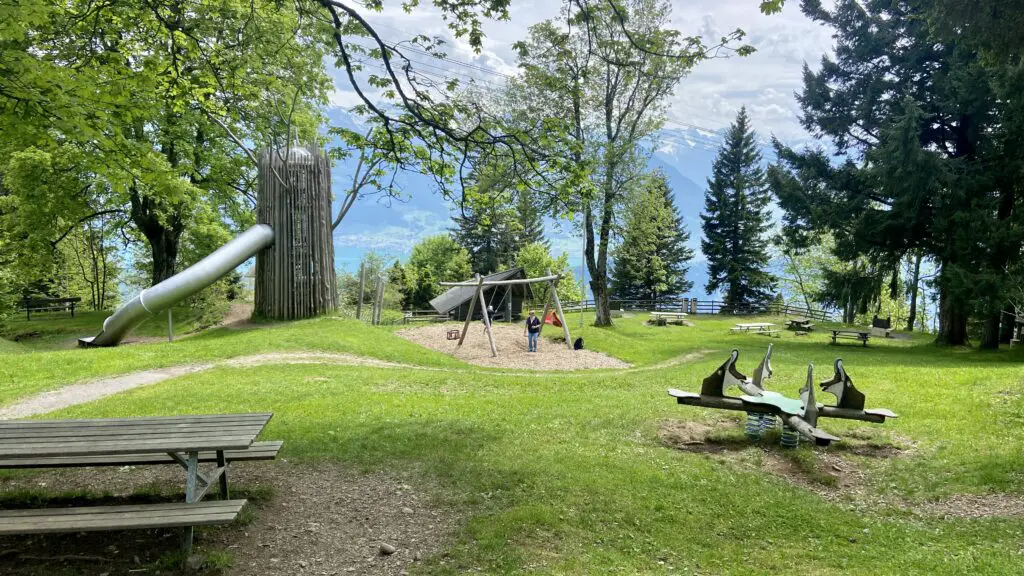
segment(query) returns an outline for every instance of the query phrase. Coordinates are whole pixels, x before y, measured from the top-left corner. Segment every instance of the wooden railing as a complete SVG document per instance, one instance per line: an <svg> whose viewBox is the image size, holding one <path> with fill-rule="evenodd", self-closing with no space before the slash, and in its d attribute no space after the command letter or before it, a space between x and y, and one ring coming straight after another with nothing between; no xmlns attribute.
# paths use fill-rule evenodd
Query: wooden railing
<svg viewBox="0 0 1024 576"><path fill-rule="evenodd" d="M831 321L833 316L831 311L788 305L770 305L766 307L745 309L730 309L725 302L714 300L699 300L695 298L669 298L656 300L624 300L614 299L610 300L610 305L613 310L634 311L664 311L685 312L691 314L764 315L764 314L802 317L817 321ZM595 305L593 299L584 301L564 303L562 308L566 311L586 311L593 310Z"/></svg>

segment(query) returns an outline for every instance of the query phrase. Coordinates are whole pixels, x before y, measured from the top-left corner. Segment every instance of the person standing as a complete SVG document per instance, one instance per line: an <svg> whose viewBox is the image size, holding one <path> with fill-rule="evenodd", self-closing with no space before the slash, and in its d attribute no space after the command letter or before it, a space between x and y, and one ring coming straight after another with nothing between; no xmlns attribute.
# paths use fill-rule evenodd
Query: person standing
<svg viewBox="0 0 1024 576"><path fill-rule="evenodd" d="M537 352L537 345L541 328L541 320L535 315L535 311L531 309L526 320L525 334L528 338L528 352Z"/></svg>

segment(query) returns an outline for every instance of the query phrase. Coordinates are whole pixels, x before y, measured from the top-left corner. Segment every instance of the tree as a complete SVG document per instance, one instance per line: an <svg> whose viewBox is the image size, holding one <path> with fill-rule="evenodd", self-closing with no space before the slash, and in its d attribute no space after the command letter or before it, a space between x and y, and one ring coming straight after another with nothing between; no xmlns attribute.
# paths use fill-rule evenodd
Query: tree
<svg viewBox="0 0 1024 576"><path fill-rule="evenodd" d="M616 216L626 195L647 160L640 144L658 129L663 118L665 101L681 78L697 63L716 54L744 36L741 30L727 35L718 46L706 46L698 37L683 38L678 31L668 29L671 7L665 0L632 0L625 2L596 2L573 0L564 12L565 24L548 21L532 27L529 40L518 44L523 80L518 86L530 95L524 99L524 109L565 136L557 145L568 151L569 166L589 173L588 181L566 177L560 198L566 212L580 217L586 262L596 306L595 325L610 325L609 286L609 253L616 225ZM744 55L753 50L742 46L736 51Z"/></svg>
<svg viewBox="0 0 1024 576"><path fill-rule="evenodd" d="M807 229L832 231L846 257L866 256L889 273L909 254L921 254L937 263L940 325L937 342L953 345L966 344L968 320L972 313L986 318L982 346L998 346L999 318L1006 290L1004 268L1020 255L1022 240L1019 227L1021 162L1013 152L1023 139L1016 98L1003 91L1002 84L1020 86L1018 78L985 65L970 44L944 38L931 27L927 3L866 3L844 0L833 10L825 10L818 1L803 3L803 11L811 18L836 30L836 57L825 57L818 73L805 68L803 91L799 97L805 126L819 137L829 138L840 159L834 161L821 150L794 151L778 145L781 168L773 171L773 185L790 222Z"/></svg>
<svg viewBox="0 0 1024 576"><path fill-rule="evenodd" d="M533 242L544 242L542 218L538 209L535 195L525 186L518 185L514 176L509 173L508 166L496 161L484 164L472 172L466 191L453 219L455 226L451 231L453 238L469 252L474 273L490 274L511 266L520 247Z"/></svg>
<svg viewBox="0 0 1024 576"><path fill-rule="evenodd" d="M448 236L442 234L425 238L414 246L406 266L406 272L411 289L407 296L409 306L413 309L425 309L429 307L429 302L445 290L439 283L444 281L455 282L467 280L472 275L469 253Z"/></svg>
<svg viewBox="0 0 1024 576"><path fill-rule="evenodd" d="M521 247L516 256L516 266L523 268L526 278L534 278L546 276L549 269L551 273L562 275L557 291L560 301L565 302L578 302L583 299L579 284L576 280L569 262L568 254L564 252L557 258L551 256L549 249L544 243L531 243ZM531 288L535 301L545 302L548 297L549 290L545 284L532 284Z"/></svg>
<svg viewBox="0 0 1024 576"><path fill-rule="evenodd" d="M713 164L713 176L708 181L708 189L705 194L705 210L701 216L703 233L702 250L708 261L709 279L706 288L710 294L724 288L724 309L735 312L761 309L769 303L774 294L776 279L766 270L769 263L768 233L772 224L772 217L769 210L770 196L755 135L744 107L739 111Z"/></svg>
<svg viewBox="0 0 1024 576"><path fill-rule="evenodd" d="M83 219L117 212L127 219L150 246L149 266L153 284L175 272L182 238L203 204L215 207L225 225L241 226L250 222L255 166L243 140L261 147L288 143L292 127L309 137L315 133L319 118L315 107L325 100L328 78L323 65L324 43L305 33L310 25L290 6L270 1L196 1L185 11L175 3L89 2L82 0L32 10L20 2L14 10L26 18L17 26L0 28L5 61L17 63L5 71L0 90L0 148L16 151L35 150L55 157L70 149L77 160L74 173L85 186L32 188L21 206L78 203L61 213ZM74 220L65 216L33 233L56 244ZM50 98L55 85L63 96ZM11 186L17 193L27 186Z"/></svg>
<svg viewBox="0 0 1024 576"><path fill-rule="evenodd" d="M611 285L614 298L621 299L654 300L666 296L672 297L686 294L694 284L686 279L689 262L695 254L687 245L690 235L676 207L674 197L664 174L659 171L646 177L627 203L621 242L613 251L614 267Z"/></svg>

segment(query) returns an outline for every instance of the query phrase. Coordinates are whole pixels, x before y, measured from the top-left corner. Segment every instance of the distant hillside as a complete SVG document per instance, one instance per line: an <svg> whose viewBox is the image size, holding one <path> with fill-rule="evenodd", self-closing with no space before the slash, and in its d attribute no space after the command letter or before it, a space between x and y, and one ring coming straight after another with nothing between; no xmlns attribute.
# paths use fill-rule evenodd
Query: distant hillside
<svg viewBox="0 0 1024 576"><path fill-rule="evenodd" d="M370 192L355 205L335 234L336 268L355 272L363 253L372 250L383 254L389 259L405 260L414 244L424 237L447 232L451 225L451 202L439 195L435 184L430 177L417 174L399 174L396 179L405 192L401 199L381 198ZM665 172L676 197L676 203L691 233L690 245L697 254L689 275L695 286L690 295L705 299L706 265L700 252L700 215L703 208L703 196L714 158L721 141L719 134L693 128L663 129L653 141L650 167ZM582 253L582 242L569 222L549 222L546 230L554 251L567 251L578 278ZM351 181L351 164L341 162L332 169L335 198L341 199L346 183ZM345 112L333 108L328 114L332 125L360 129ZM774 157L766 145L762 151L766 158Z"/></svg>

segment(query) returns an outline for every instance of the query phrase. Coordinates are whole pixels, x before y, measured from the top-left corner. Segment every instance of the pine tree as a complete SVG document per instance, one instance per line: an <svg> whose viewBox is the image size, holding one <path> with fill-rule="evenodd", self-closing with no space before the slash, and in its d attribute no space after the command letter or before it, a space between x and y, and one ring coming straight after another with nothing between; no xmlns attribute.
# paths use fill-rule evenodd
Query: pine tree
<svg viewBox="0 0 1024 576"><path fill-rule="evenodd" d="M713 165L713 177L708 180L708 189L705 194L705 210L701 217L704 236L700 245L708 261L709 279L706 288L709 293L724 289L725 309L731 311L748 311L762 308L770 302L775 290L775 279L766 269L769 262L768 247L768 234L772 221L769 209L770 195L756 142L756 135L750 125L745 107L740 110Z"/></svg>
<svg viewBox="0 0 1024 576"><path fill-rule="evenodd" d="M541 244L550 249L550 241L545 238L542 214L538 206L536 196L528 190L520 190L516 192L517 202L517 214L519 229L515 242L517 246L517 250L524 246L531 244Z"/></svg>
<svg viewBox="0 0 1024 576"><path fill-rule="evenodd" d="M622 241L614 251L614 267L611 284L613 296L618 299L655 300L661 297L682 295L692 288L693 283L687 280L688 264L695 254L687 245L690 235L674 203L674 196L663 173L656 172L645 179L628 204Z"/></svg>
<svg viewBox="0 0 1024 576"><path fill-rule="evenodd" d="M504 186L503 180L482 173L480 180L468 196L461 214L453 216L455 226L451 231L452 238L467 250L470 255L473 273L488 274L514 266L516 254L524 246L537 243L549 248L550 244L544 237L543 219L534 195L526 190L512 190Z"/></svg>

